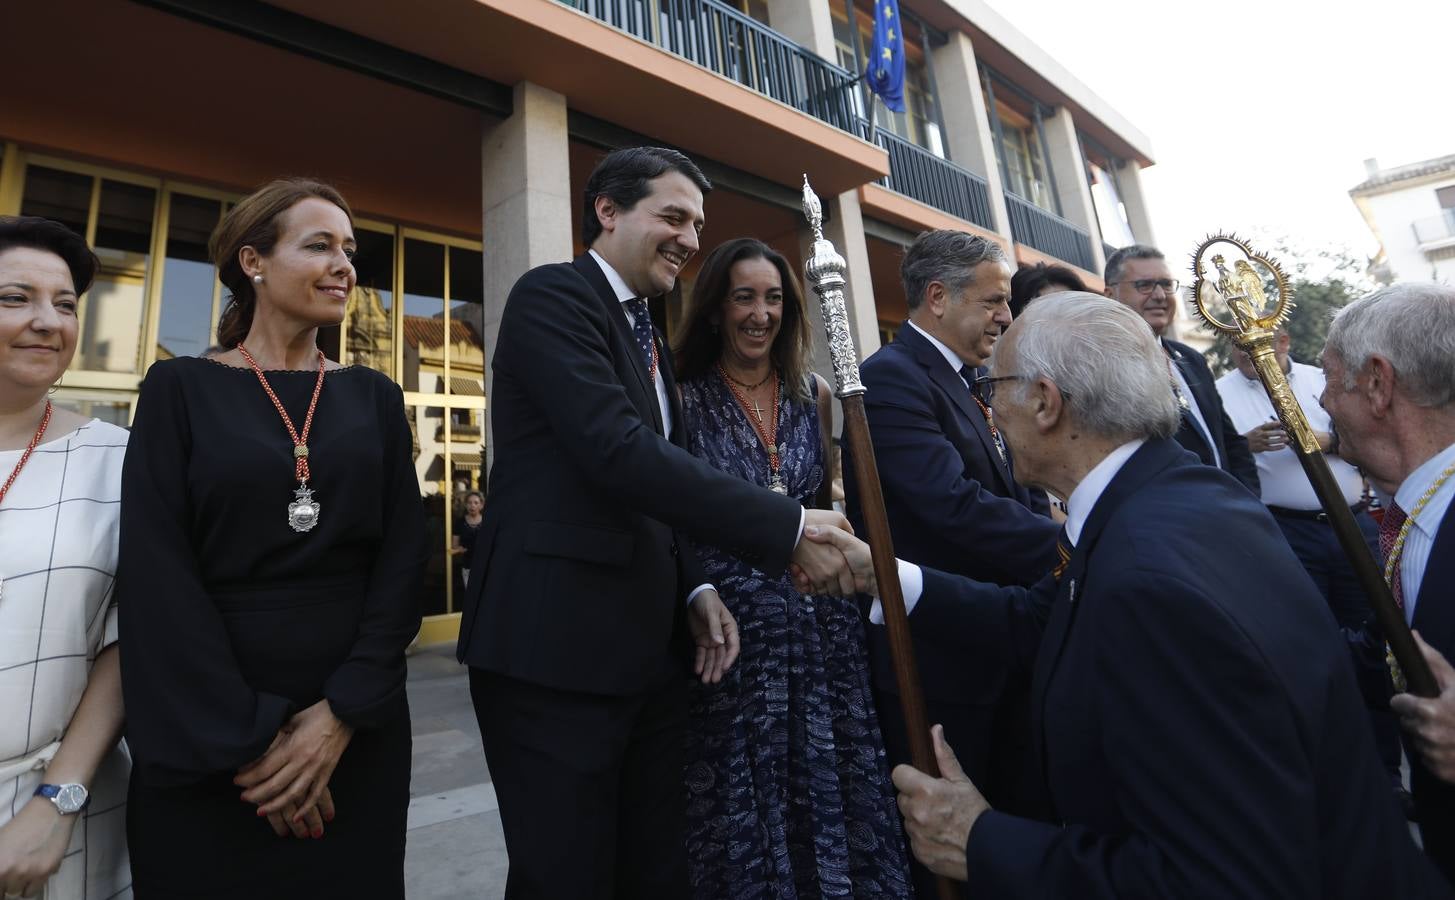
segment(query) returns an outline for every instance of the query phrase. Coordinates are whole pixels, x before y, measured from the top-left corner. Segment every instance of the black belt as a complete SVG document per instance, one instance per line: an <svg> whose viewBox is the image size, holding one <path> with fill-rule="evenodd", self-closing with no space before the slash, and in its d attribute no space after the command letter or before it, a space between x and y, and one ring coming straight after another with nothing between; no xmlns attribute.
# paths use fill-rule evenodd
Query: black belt
<svg viewBox="0 0 1455 900"><path fill-rule="evenodd" d="M1329 520L1328 514L1322 510L1301 510L1269 505L1268 509L1273 515L1284 518L1312 521L1325 522ZM1350 507L1350 512L1356 516L1368 509L1368 503L1361 503Z"/></svg>

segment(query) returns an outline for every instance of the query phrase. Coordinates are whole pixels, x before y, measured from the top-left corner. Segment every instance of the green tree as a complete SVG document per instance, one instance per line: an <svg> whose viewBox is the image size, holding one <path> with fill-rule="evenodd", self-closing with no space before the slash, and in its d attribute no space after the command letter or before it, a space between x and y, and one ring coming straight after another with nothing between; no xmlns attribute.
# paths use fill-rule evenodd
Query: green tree
<svg viewBox="0 0 1455 900"><path fill-rule="evenodd" d="M1254 236L1252 245L1282 265L1288 279L1295 306L1285 326L1290 336L1290 355L1294 360L1318 366L1330 321L1337 310L1374 289L1375 285L1365 273L1366 267L1347 247L1307 245L1287 236ZM1220 337L1205 354L1216 375L1232 368L1231 340Z"/></svg>

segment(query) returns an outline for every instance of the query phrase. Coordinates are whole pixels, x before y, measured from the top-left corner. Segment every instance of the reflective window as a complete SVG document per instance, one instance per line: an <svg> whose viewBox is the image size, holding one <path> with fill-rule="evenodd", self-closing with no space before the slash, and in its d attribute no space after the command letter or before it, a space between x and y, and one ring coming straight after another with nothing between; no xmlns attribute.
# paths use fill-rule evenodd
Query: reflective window
<svg viewBox="0 0 1455 900"><path fill-rule="evenodd" d="M394 343L393 314L395 237L392 233L356 228L355 233L358 246L354 261L357 275L356 286L349 299L344 326L347 336L344 364L365 365L392 377L394 373Z"/></svg>
<svg viewBox="0 0 1455 900"><path fill-rule="evenodd" d="M431 393L443 393L445 346L445 246L408 237L404 242L403 367L400 380L404 390Z"/></svg>
<svg viewBox="0 0 1455 900"><path fill-rule="evenodd" d="M146 282L155 209L155 188L33 165L27 169L21 214L42 216L62 222L82 236L88 236L102 265L80 312L80 331L74 368L110 372L138 372L142 359L141 344L146 306Z"/></svg>
<svg viewBox="0 0 1455 900"><path fill-rule="evenodd" d="M454 514L452 496L441 488L444 482L445 460L439 452L424 446L424 442L416 439L415 466L425 510L425 527L428 553L420 594L423 615L440 615L452 611L450 602L452 561L449 532ZM420 420L424 407L410 405L405 408L412 425Z"/></svg>
<svg viewBox="0 0 1455 900"><path fill-rule="evenodd" d="M90 176L33 165L27 166L21 215L42 217L59 221L81 236L87 235L90 216L91 197L94 179Z"/></svg>
<svg viewBox="0 0 1455 900"><path fill-rule="evenodd" d="M129 428L132 402L127 398L113 397L100 397L73 392L63 389L51 398L56 407L73 411L89 418L94 418L124 428Z"/></svg>
<svg viewBox="0 0 1455 900"><path fill-rule="evenodd" d="M222 216L223 204L219 201L174 192L170 197L166 249L162 272L162 288L156 350L157 360L181 356L199 356L214 343L214 330L222 297L221 287L208 254L208 239Z"/></svg>
<svg viewBox="0 0 1455 900"><path fill-rule="evenodd" d="M141 340L144 324L146 285L156 194L153 188L102 179L93 248L103 265L84 305L76 365L83 369L111 372L138 372L141 361Z"/></svg>

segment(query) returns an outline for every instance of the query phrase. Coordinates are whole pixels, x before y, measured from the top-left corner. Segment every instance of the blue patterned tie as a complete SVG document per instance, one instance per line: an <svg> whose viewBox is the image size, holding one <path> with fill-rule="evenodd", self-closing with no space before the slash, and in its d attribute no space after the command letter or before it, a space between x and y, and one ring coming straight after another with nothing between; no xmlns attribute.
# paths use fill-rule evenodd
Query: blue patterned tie
<svg viewBox="0 0 1455 900"><path fill-rule="evenodd" d="M632 330L649 376L654 382L655 378L654 364L655 352L654 333L647 300L638 297L623 302L624 309L632 319Z"/></svg>

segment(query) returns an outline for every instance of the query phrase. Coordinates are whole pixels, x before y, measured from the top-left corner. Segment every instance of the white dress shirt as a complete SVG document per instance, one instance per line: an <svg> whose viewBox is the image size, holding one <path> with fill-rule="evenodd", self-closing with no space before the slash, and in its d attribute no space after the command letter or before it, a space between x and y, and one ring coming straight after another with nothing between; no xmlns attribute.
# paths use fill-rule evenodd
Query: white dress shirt
<svg viewBox="0 0 1455 900"><path fill-rule="evenodd" d="M1296 510L1312 511L1321 509L1322 505L1292 446L1279 450L1252 453L1259 473L1262 501L1267 505ZM1235 369L1219 378L1216 384L1226 412L1238 432L1243 435L1258 426L1277 419L1272 403L1259 380L1247 378ZM1289 360L1288 382L1311 427L1317 431L1330 431L1330 417L1318 402L1326 383L1322 369ZM1331 454L1326 459L1347 504L1352 507L1359 502L1363 492L1363 480L1356 468Z"/></svg>
<svg viewBox="0 0 1455 900"><path fill-rule="evenodd" d="M960 373L961 368L967 365L954 351L934 336L930 334L916 324L912 320L908 320L908 325L932 344L946 360L952 372L955 372L966 385L968 391L970 384Z"/></svg>
<svg viewBox="0 0 1455 900"><path fill-rule="evenodd" d="M627 320L629 333L635 324L635 320L623 304L635 299L639 296L629 287L617 272L599 253L592 249L588 251L601 268L620 303L622 312ZM672 429L671 411L664 379L659 366L655 375L655 388L663 425L663 435L669 435Z"/></svg>
<svg viewBox="0 0 1455 900"><path fill-rule="evenodd" d="M1079 540L1080 534L1091 512L1107 487L1127 461L1144 443L1144 439L1135 439L1114 449L1086 475L1073 491L1067 502L1067 518L1065 526L1067 540L1073 548Z"/></svg>
<svg viewBox="0 0 1455 900"><path fill-rule="evenodd" d="M1408 531L1400 560L1400 578L1406 621L1412 623L1422 581L1438 531L1455 496L1455 477L1446 480L1413 521ZM1425 462L1407 477L1396 493L1395 498L1400 507L1408 513L1412 511L1420 498L1446 468L1455 463L1455 443Z"/></svg>
<svg viewBox="0 0 1455 900"><path fill-rule="evenodd" d="M1074 547L1091 512L1107 487L1127 461L1145 443L1141 438L1122 444L1112 451L1088 473L1073 491L1067 502L1067 519L1065 525L1067 540ZM907 615L912 612L923 591L923 574L919 566L902 560L896 560ZM884 621L881 602L877 598L872 602L869 617L872 624L882 625Z"/></svg>

